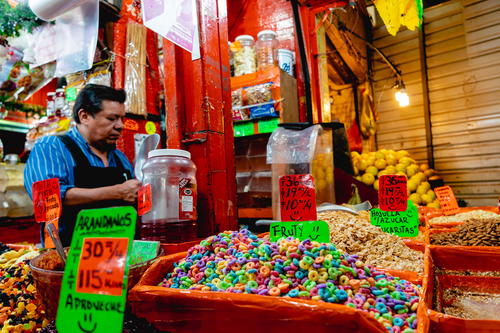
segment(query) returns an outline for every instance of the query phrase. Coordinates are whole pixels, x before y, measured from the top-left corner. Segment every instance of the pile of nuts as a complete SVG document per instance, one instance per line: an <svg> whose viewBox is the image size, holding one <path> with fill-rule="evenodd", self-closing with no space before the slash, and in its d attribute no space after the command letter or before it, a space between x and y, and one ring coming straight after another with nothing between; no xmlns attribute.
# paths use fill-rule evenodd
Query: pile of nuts
<svg viewBox="0 0 500 333"><path fill-rule="evenodd" d="M328 223L330 231L330 239L331 243L341 250L358 255L360 260L366 263L377 267L398 270L404 270L416 272L420 274L423 273L423 253L409 248L400 237L383 232L379 227L370 224L369 212L361 212L357 216L346 212L338 211L329 211L318 214L318 219Z"/></svg>
<svg viewBox="0 0 500 333"><path fill-rule="evenodd" d="M447 245L470 246L500 246L500 218L496 218L476 220L478 219L473 219L459 226L457 231L431 234L431 244L436 245Z"/></svg>

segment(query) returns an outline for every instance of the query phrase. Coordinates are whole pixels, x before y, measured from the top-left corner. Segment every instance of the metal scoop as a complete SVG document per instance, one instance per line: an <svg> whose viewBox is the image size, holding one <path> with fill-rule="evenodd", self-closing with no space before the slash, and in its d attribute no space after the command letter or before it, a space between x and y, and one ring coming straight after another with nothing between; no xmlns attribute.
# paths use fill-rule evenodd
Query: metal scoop
<svg viewBox="0 0 500 333"><path fill-rule="evenodd" d="M46 227L53 242L56 248L56 250L60 257L64 265L66 264L66 260L67 258L63 247L59 237L58 231L55 227L54 224L49 222Z"/></svg>
<svg viewBox="0 0 500 333"><path fill-rule="evenodd" d="M137 154L135 163L134 172L137 180L142 181L143 176L142 169L145 162L150 151L156 149L160 141L160 135L155 133L146 137L142 143Z"/></svg>

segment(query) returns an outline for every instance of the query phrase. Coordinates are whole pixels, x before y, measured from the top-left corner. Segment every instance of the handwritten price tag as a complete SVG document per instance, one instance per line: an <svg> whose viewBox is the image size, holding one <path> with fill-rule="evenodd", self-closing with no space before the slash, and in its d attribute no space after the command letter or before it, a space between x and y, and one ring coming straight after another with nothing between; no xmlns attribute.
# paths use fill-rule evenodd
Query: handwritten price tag
<svg viewBox="0 0 500 333"><path fill-rule="evenodd" d="M317 219L316 204L316 197L313 177L309 174L303 175L288 175L280 177L279 181L280 189L280 203L281 221L313 221Z"/></svg>
<svg viewBox="0 0 500 333"><path fill-rule="evenodd" d="M110 208L84 210L79 213L75 223L75 227L62 281L56 323L57 331L63 332L121 333L125 309L127 286L128 267L135 229L137 214L133 207L114 207Z"/></svg>
<svg viewBox="0 0 500 333"><path fill-rule="evenodd" d="M418 227L419 223L418 214L418 210L412 201L408 201L407 210L402 212L392 211L385 211L375 208L370 210L370 220L372 225L379 226L384 232L396 235L402 237L414 237L418 236Z"/></svg>
<svg viewBox="0 0 500 333"><path fill-rule="evenodd" d="M61 204L59 180L55 177L50 179L34 182L32 188L32 193L35 218L36 222L49 222L60 218L62 205Z"/></svg>
<svg viewBox="0 0 500 333"><path fill-rule="evenodd" d="M384 175L379 178L379 189L378 193L380 209L384 211L405 211L407 208L408 197L407 188L407 178L402 175Z"/></svg>
<svg viewBox="0 0 500 333"><path fill-rule="evenodd" d="M458 204L454 195L452 188L449 186L444 186L433 189L440 204L443 214L447 216L452 215L459 213L459 209Z"/></svg>
<svg viewBox="0 0 500 333"><path fill-rule="evenodd" d="M278 222L270 224L270 241L275 242L282 238L292 237L297 238L302 241L308 239L322 243L329 243L330 239L329 228L327 223L323 221L309 221L305 222Z"/></svg>
<svg viewBox="0 0 500 333"><path fill-rule="evenodd" d="M128 249L128 238L85 238L83 241L83 247L78 268L76 291L82 293L109 295L116 296L120 296L123 291L123 286L125 262Z"/></svg>
<svg viewBox="0 0 500 333"><path fill-rule="evenodd" d="M142 216L146 214L151 211L152 205L152 195L151 184L146 184L140 188L138 192L138 216Z"/></svg>

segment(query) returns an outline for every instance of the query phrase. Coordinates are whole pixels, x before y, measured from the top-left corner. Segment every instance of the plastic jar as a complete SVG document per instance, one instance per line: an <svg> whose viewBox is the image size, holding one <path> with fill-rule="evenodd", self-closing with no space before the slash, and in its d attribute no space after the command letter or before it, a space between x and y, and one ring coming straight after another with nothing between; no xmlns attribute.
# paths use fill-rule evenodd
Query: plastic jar
<svg viewBox="0 0 500 333"><path fill-rule="evenodd" d="M254 39L251 35L241 35L236 38L236 42L240 44L236 46L234 50L234 60L235 76L254 73L256 70L256 59Z"/></svg>
<svg viewBox="0 0 500 333"><path fill-rule="evenodd" d="M196 204L197 198L196 167L191 159L191 155L188 151L173 149L159 149L149 152L148 158L143 167L143 186L151 186L152 209L142 217L141 232L141 239L158 241L166 243L178 243L193 240L197 237L197 226L196 221L197 217Z"/></svg>
<svg viewBox="0 0 500 333"><path fill-rule="evenodd" d="M256 43L257 65L257 69L260 71L278 65L278 56L277 52L278 48L277 33L271 30L265 30L258 33L258 40Z"/></svg>

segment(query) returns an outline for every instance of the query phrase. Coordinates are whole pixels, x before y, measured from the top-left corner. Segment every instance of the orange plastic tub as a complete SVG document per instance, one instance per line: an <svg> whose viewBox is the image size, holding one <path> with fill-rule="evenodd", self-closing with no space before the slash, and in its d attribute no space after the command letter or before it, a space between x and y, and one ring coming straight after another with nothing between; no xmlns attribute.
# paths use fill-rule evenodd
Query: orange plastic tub
<svg viewBox="0 0 500 333"><path fill-rule="evenodd" d="M172 289L158 286L166 274L173 269L173 264L186 256L185 252L160 258L146 273L136 286L130 291L129 300L133 311L137 316L145 318L158 329L173 332L214 332L227 333L282 332L364 332L388 332L384 327L367 313L342 305L306 300L255 295L205 291Z"/></svg>

